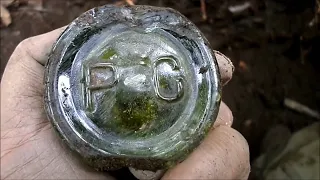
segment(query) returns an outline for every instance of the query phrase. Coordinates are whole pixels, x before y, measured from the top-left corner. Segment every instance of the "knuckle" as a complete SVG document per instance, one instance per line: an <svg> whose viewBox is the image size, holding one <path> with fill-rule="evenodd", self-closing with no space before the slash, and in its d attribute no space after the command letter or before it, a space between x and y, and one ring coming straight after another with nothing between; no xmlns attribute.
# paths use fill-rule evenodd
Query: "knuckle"
<svg viewBox="0 0 320 180"><path fill-rule="evenodd" d="M30 59L31 59L35 58L31 55L33 55L30 50L30 47L31 49L33 45L32 40L33 42L32 37L30 38L25 39L18 44L14 50L10 58L6 67L22 67L27 68L25 67L30 67Z"/></svg>
<svg viewBox="0 0 320 180"><path fill-rule="evenodd" d="M25 39L19 43L17 47L16 48L16 49L21 50L23 50L30 45L31 38L26 38L28 39Z"/></svg>
<svg viewBox="0 0 320 180"><path fill-rule="evenodd" d="M27 38L20 42L15 49L13 53L14 56L14 54L22 57L30 56L28 57L34 58L31 49L34 46L33 41L33 37L28 37L30 38ZM20 60L24 60L26 58L13 58L18 61Z"/></svg>
<svg viewBox="0 0 320 180"><path fill-rule="evenodd" d="M22 56L26 54L28 50L27 50L30 43L30 38L26 38L28 39L25 39L18 44L13 53L14 54L20 55ZM18 61L20 58L17 58Z"/></svg>
<svg viewBox="0 0 320 180"><path fill-rule="evenodd" d="M35 48L35 42L37 42L37 36L33 36L35 37L30 37L25 39L18 44L17 48L29 54L31 51L29 50L33 48L34 46Z"/></svg>

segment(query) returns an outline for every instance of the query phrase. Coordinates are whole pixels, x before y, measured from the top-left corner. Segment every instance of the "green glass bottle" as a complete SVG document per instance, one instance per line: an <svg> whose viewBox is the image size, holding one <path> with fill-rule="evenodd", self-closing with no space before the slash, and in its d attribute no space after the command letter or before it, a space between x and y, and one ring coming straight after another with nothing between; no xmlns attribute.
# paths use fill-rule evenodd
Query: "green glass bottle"
<svg viewBox="0 0 320 180"><path fill-rule="evenodd" d="M117 7L108 5L90 10L73 21L61 35L54 46L46 67L45 80L45 108L50 120L63 140L87 162L99 170L112 170L124 167L133 167L139 169L150 170L165 169L183 160L199 144L211 127L217 115L219 107L221 94L220 75L215 56L203 34L185 17L173 9L147 6Z"/></svg>

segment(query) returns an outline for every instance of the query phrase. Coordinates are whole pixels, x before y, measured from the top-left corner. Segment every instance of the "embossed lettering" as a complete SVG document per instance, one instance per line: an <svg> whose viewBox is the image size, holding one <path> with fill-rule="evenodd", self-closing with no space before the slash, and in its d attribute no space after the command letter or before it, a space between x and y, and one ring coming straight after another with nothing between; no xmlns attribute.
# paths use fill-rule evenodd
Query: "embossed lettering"
<svg viewBox="0 0 320 180"><path fill-rule="evenodd" d="M168 57L162 57L157 60L154 64L153 75L153 79L155 88L155 92L158 97L166 101L171 101L176 100L182 96L184 87L183 84L183 79L180 75L178 76L174 76L166 73L167 70L165 66L161 68L159 67L162 65L168 64L171 68L170 70L174 72L174 71L178 72L179 75L180 73L180 68L175 58L171 56ZM171 89L172 80L173 81L175 82L175 89ZM164 93L164 91L169 91L172 93ZM160 69L163 73L159 73ZM171 94L170 96L167 94Z"/></svg>
<svg viewBox="0 0 320 180"><path fill-rule="evenodd" d="M118 80L117 73L117 68L112 64L114 63L98 63L88 68L84 66L83 69L83 96L84 102L86 109L91 110L92 110L93 104L93 99L92 97L94 93L94 91L99 90L105 90L111 88L117 84Z"/></svg>

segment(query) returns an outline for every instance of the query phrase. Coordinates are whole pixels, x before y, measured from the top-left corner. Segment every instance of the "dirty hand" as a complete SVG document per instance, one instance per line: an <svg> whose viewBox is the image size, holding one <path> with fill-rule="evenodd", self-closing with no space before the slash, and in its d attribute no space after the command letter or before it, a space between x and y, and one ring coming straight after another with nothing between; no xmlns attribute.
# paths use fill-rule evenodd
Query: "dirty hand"
<svg viewBox="0 0 320 180"><path fill-rule="evenodd" d="M1 179L112 179L113 177L103 172L97 172L85 165L64 145L54 131L46 116L44 111L43 98L44 89L43 85L44 67L53 44L64 28L60 28L49 33L27 39L18 45L10 59L4 73L1 84ZM249 152L247 143L240 133L230 127L233 120L232 113L224 103L222 103L220 109L218 117L212 129L206 138L198 148L184 161L166 172L162 179L247 179L250 170L249 159ZM233 69L231 62L216 51L216 53L222 77L223 84L227 83L231 78Z"/></svg>

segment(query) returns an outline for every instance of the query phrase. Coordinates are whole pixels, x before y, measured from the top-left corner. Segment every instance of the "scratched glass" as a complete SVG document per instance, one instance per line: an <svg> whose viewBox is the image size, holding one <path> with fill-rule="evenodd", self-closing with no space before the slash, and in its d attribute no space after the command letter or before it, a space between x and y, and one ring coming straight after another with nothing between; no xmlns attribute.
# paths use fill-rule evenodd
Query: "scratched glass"
<svg viewBox="0 0 320 180"><path fill-rule="evenodd" d="M153 170L167 168L184 159L200 142L209 130L217 115L221 97L220 77L215 57L207 41L196 27L191 22L178 12L171 9L146 6L120 7L109 6L104 6L90 10L73 21L58 39L53 49L46 67L45 80L46 89L45 98L47 114L54 127L71 149L79 153L86 161L97 169L108 170L129 166L140 169Z"/></svg>

